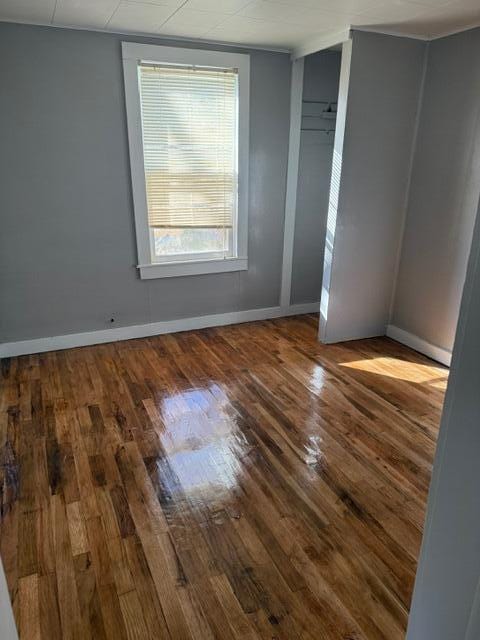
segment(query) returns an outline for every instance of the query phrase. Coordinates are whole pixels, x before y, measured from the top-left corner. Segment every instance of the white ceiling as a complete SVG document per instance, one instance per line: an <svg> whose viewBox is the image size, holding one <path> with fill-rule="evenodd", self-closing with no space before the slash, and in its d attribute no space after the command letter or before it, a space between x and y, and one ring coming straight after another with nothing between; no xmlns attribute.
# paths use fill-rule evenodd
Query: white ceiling
<svg viewBox="0 0 480 640"><path fill-rule="evenodd" d="M175 36L289 49L299 48L310 41L353 26L389 33L431 38L466 29L480 24L480 0L0 0L0 20L123 32Z"/></svg>

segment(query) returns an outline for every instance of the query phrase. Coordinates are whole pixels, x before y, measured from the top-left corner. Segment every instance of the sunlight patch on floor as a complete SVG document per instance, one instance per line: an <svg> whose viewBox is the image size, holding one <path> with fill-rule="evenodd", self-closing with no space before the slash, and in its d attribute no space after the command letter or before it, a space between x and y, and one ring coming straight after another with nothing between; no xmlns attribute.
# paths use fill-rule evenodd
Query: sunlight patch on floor
<svg viewBox="0 0 480 640"><path fill-rule="evenodd" d="M342 366L366 372L393 378L399 380L403 380L420 384L427 384L436 388L445 389L448 378L448 370L432 365L424 365L390 357L378 357L374 358L358 360L358 361L339 363Z"/></svg>
<svg viewBox="0 0 480 640"><path fill-rule="evenodd" d="M448 376L444 379L431 382L430 383L429 387L430 386L440 390L445 391L447 387L448 380Z"/></svg>

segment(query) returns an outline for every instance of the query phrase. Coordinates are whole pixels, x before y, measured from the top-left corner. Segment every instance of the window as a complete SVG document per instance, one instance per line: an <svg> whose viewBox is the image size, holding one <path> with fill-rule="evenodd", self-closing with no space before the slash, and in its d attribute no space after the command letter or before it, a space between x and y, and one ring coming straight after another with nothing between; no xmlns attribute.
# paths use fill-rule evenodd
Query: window
<svg viewBox="0 0 480 640"><path fill-rule="evenodd" d="M142 278L149 278L240 270L247 269L248 125L249 90L249 55L128 43L123 43L123 55L128 126L139 270Z"/></svg>

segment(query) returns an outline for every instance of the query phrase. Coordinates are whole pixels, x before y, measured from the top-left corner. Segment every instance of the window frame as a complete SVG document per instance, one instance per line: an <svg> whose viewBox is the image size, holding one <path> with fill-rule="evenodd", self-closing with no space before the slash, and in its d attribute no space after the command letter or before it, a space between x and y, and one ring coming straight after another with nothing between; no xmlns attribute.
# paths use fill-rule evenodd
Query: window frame
<svg viewBox="0 0 480 640"><path fill-rule="evenodd" d="M137 267L142 279L248 270L248 197L249 157L249 121L250 55L204 49L183 48L123 42L122 49L128 136L138 262ZM232 232L233 256L215 257L200 257L196 254L185 254L190 258L167 261L153 261L151 251L151 236L149 227L145 177L138 65L144 62L158 64L164 63L205 66L221 68L236 68L238 72L238 197L236 219Z"/></svg>

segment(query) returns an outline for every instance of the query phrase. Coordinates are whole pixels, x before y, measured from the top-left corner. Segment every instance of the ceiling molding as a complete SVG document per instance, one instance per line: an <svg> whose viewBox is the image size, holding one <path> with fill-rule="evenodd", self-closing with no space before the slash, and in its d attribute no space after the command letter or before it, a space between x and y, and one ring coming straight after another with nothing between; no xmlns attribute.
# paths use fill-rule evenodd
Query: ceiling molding
<svg viewBox="0 0 480 640"><path fill-rule="evenodd" d="M392 30L379 29L373 26L371 27L364 27L352 26L350 30L364 32L375 33L397 37L401 37L418 40L426 42L430 42L447 37L462 33L480 27L480 21L477 21L469 25L449 30L437 35L432 35L426 36L417 34L403 33L399 33Z"/></svg>
<svg viewBox="0 0 480 640"><path fill-rule="evenodd" d="M17 20L0 20L0 24L17 24L27 26L66 30L85 31L102 34L119 35L133 37L140 37L152 40L176 41L185 43L200 44L225 47L248 50L254 50L278 53L291 54L293 49L262 45L237 43L191 37L168 35L142 32L100 29L90 27L59 25L41 22L32 22Z"/></svg>
<svg viewBox="0 0 480 640"><path fill-rule="evenodd" d="M480 20L470 24L470 25L459 28L452 29L438 35L432 36L428 39L431 41L458 34L467 31L480 27Z"/></svg>
<svg viewBox="0 0 480 640"><path fill-rule="evenodd" d="M451 28L437 34L422 35L417 33L397 32L392 24L391 29L373 26L354 26L348 25L344 28L335 30L315 36L310 36L296 46L280 46L244 43L198 37L179 36L131 30L98 28L73 25L60 25L49 22L34 22L26 20L0 19L0 23L20 24L59 29L68 29L78 31L88 31L96 33L113 34L130 37L140 37L153 40L184 43L201 44L209 46L227 47L235 49L266 51L280 53L291 54L292 60L332 47L348 40L352 31L375 33L396 37L408 38L425 42L433 41L458 34L480 27L480 19L461 27Z"/></svg>
<svg viewBox="0 0 480 640"><path fill-rule="evenodd" d="M350 34L351 28L347 26L347 28L327 34L324 34L307 40L301 45L294 48L291 56L293 60L300 58L325 49L329 48L347 41L350 39Z"/></svg>
<svg viewBox="0 0 480 640"><path fill-rule="evenodd" d="M355 31L370 33L375 33L381 35L386 35L394 37L413 39L427 42L433 39L429 36L425 36L417 34L403 33L396 32L392 30L381 29L374 27L361 27L353 26L350 30Z"/></svg>

